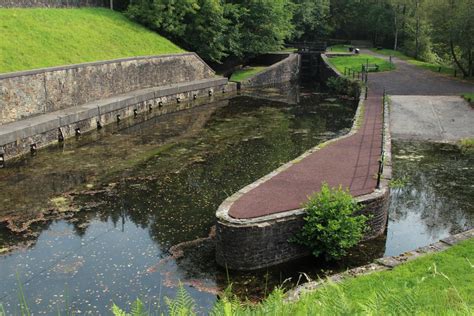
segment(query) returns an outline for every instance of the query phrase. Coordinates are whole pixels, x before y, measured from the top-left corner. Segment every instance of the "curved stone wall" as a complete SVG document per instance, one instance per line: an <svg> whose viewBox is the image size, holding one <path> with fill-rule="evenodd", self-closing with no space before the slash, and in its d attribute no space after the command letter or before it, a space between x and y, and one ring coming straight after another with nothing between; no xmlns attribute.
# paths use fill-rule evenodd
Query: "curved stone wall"
<svg viewBox="0 0 474 316"><path fill-rule="evenodd" d="M228 212L234 202L247 192L311 154L328 144L353 135L357 130L357 122L359 117L363 115L363 95L362 97L354 120L354 124L350 133L339 138L331 140L308 151L301 156L277 169L273 172L242 189L224 201L220 206L216 214L217 218L216 231L216 260L220 265L230 269L239 270L254 270L282 263L309 255L309 250L289 241L290 237L294 236L304 224L303 218L305 213L304 208L250 219L236 219L229 216ZM389 106L385 102L385 138L384 142L385 162L380 188L369 194L357 197L358 202L365 206L359 213L369 216L369 230L365 236L365 240L376 237L385 232L388 218L388 207L390 196L389 182L391 178L391 143L389 127ZM332 75L339 75L336 70ZM328 66L328 72L333 68Z"/></svg>

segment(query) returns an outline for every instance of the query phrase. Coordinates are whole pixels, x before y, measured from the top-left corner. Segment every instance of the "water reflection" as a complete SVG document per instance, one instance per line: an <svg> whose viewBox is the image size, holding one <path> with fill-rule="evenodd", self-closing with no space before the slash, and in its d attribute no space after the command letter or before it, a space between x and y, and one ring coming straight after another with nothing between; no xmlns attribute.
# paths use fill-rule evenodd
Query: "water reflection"
<svg viewBox="0 0 474 316"><path fill-rule="evenodd" d="M389 220L387 242L386 255L393 255L435 242L445 237L474 227L474 187L473 183L474 175L474 156L461 153L455 146L447 144L440 144L396 142L393 147L393 175L395 179L400 179L405 184L400 188L392 189L392 201Z"/></svg>
<svg viewBox="0 0 474 316"><path fill-rule="evenodd" d="M35 159L28 158L2 173L2 184L9 184L2 198L10 199L2 206L1 213L15 216L23 211L34 212L46 204L81 210L74 218L32 226L29 242L35 243L34 247L2 256L0 262L2 281L0 285L0 301L4 302L8 311L18 311L16 294L18 273L30 306L37 313L48 313L68 307L76 311L107 312L112 301L124 306L136 297L142 297L145 301L159 305L160 297L174 295L178 280L182 280L198 300L200 308L209 308L214 301L216 291L227 285L226 272L214 265L212 240L204 240L185 251L187 256L179 256L169 251L171 246L187 241L205 237L214 223L217 206L229 195L317 144L346 132L351 125L355 104L327 98L310 90L305 92L296 106L259 98L241 97L229 100L228 105L216 104L161 118L155 124L147 123L100 136L86 137L61 151L52 149L41 152ZM262 285L260 274L232 275L243 290L249 282ZM0 235L1 247L9 247L16 242L11 233L3 229ZM274 285L284 276L284 272L271 272Z"/></svg>
<svg viewBox="0 0 474 316"><path fill-rule="evenodd" d="M227 286L230 278L238 295L254 300L289 278L287 286L302 282L300 271L312 278L366 263L385 254L392 255L432 242L447 235L473 226L473 157L462 155L453 146L412 143L395 143L393 149L394 177L407 180L406 186L393 190L388 235L362 244L351 251L347 258L337 263L329 263L310 258L258 272L227 272L215 264L213 239L208 237L217 207L227 196L319 143L346 132L351 125L355 109L352 103L338 101L310 90L302 90L298 104L294 105L249 97L241 97L168 116L156 118L87 136L76 142L68 143L63 150L51 149L41 152L34 159L28 158L1 172L3 198L11 199L0 207L1 212L14 214L25 211L35 211L29 205L43 206L58 197L68 196L65 207L82 210L70 218L32 225L29 237L20 237L4 229L0 229L0 250L14 246L23 248L0 256L0 300L10 314L19 311L17 295L19 277L31 310L37 314L68 310L80 313L108 313L112 301L124 307L138 296L159 311L164 296L174 296L178 283L182 282L197 301L200 311L205 312L215 301L217 292Z"/></svg>

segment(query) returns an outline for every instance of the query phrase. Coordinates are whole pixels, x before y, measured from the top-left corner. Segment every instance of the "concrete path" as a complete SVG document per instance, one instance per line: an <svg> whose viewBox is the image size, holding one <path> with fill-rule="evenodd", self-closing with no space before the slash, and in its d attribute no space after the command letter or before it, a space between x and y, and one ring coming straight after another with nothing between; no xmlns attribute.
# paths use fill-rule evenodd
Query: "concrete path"
<svg viewBox="0 0 474 316"><path fill-rule="evenodd" d="M456 96L391 96L391 134L394 139L439 141L448 142L453 142L463 138L474 137L474 109L464 100L460 97Z"/></svg>
<svg viewBox="0 0 474 316"><path fill-rule="evenodd" d="M231 207L229 211L229 216L240 219L249 219L296 209L300 208L307 200L308 196L320 190L322 183L326 182L332 186L341 185L345 188L349 188L352 195L359 196L374 192L376 185L376 176L381 149L382 111L382 96L384 89L391 95L459 95L465 92L474 92L474 85L458 80L453 79L421 69L398 59L393 59L398 69L394 71L369 75L369 97L365 104L364 122L355 135L340 140L306 157L301 161L260 184L237 200ZM437 133L455 124L446 123L435 126ZM417 113L423 118L424 108ZM433 117L440 117L440 115L429 114ZM426 110L432 111L429 105ZM410 115L406 115L401 120L405 119ZM374 55L373 52L363 51ZM399 113L404 111L401 107Z"/></svg>

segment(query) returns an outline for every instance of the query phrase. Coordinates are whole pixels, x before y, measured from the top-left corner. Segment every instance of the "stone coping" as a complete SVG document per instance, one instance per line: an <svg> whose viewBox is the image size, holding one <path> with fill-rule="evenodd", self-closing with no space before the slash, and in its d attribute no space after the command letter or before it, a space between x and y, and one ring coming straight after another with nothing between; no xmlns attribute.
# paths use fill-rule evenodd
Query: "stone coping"
<svg viewBox="0 0 474 316"><path fill-rule="evenodd" d="M123 108L127 106L153 99L175 94L196 90L204 89L227 84L227 78L217 77L215 78L205 79L156 87L133 91L129 93L108 98L61 110L32 117L22 120L2 125L0 129L0 146L16 141L18 139L26 138L76 122L94 117Z"/></svg>
<svg viewBox="0 0 474 316"><path fill-rule="evenodd" d="M349 278L357 277L370 274L374 272L389 270L393 269L395 267L426 255L443 251L459 243L459 242L474 238L474 229L471 229L448 237L426 246L420 247L414 250L405 252L397 256L389 256L376 259L375 262L362 266L354 268L344 272L333 275L324 280L314 281L301 285L290 291L287 294L286 302L292 302L298 300L302 294L316 290L324 285L327 280L337 283Z"/></svg>
<svg viewBox="0 0 474 316"><path fill-rule="evenodd" d="M337 69L337 68L330 63L328 54L324 53L326 54L321 54L321 57L324 62L326 65L327 66L335 72L336 75L340 77L344 77Z"/></svg>
<svg viewBox="0 0 474 316"><path fill-rule="evenodd" d="M287 55L287 57L269 66L265 67L265 69L241 81L240 83L245 85L245 84L250 82L250 81L256 77L266 73L278 67L282 64L288 61L287 60L287 59L295 55L299 55L297 53L293 53L289 52L285 53L286 52L282 52L281 55Z"/></svg>
<svg viewBox="0 0 474 316"><path fill-rule="evenodd" d="M208 64L204 62L200 56L194 52L183 52L185 53L167 54L161 55L139 56L121 58L109 60L89 62L77 64L49 67L30 70L20 71L16 72L12 72L0 74L0 80L5 79L17 77L34 75L49 72L61 71L73 69L83 68L91 66L103 65L108 64L118 63L137 60L141 60L163 58L175 57L182 56L194 56L204 64L206 68L210 70L214 75L215 72Z"/></svg>
<svg viewBox="0 0 474 316"><path fill-rule="evenodd" d="M229 211L234 203L245 194L255 188L296 164L306 157L335 142L353 135L359 130L359 122L363 115L365 92L362 91L356 113L354 117L351 129L347 134L331 140L327 141L312 148L293 160L281 166L263 177L241 189L229 197L221 204L216 212L217 219L231 225L241 226L258 224L301 215L305 212L303 208L252 218L242 219L235 218L229 215ZM384 144L385 160L383 172L380 184L381 189L376 189L371 193L355 197L359 204L383 197L390 190L389 185L392 175L390 124L388 99L384 101L384 126L385 134ZM328 61L325 55L321 54L323 60L338 76L342 76Z"/></svg>
<svg viewBox="0 0 474 316"><path fill-rule="evenodd" d="M344 138L350 137L356 133L359 127L357 123L363 113L363 98L361 98L359 102L352 127L348 134L342 136L325 142L314 147L303 153L302 155L283 165L261 178L238 191L224 201L219 207L216 213L217 218L228 223L239 225L246 224L250 225L289 217L301 215L305 212L303 208L258 217L247 219L240 219L229 216L229 211L234 203L242 196L248 192L274 177L278 174L286 170L308 156L328 145Z"/></svg>

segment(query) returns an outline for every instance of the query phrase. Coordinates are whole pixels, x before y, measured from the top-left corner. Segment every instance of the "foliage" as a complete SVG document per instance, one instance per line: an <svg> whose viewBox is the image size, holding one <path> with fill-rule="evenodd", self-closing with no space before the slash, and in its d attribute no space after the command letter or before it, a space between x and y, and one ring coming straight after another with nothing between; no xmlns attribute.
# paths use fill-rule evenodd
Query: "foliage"
<svg viewBox="0 0 474 316"><path fill-rule="evenodd" d="M130 313L128 313L118 307L117 305L113 304L112 309L112 311L113 315L118 316L144 316L149 315L149 312L145 310L145 307L143 303L140 299L136 299L132 304L132 305Z"/></svg>
<svg viewBox="0 0 474 316"><path fill-rule="evenodd" d="M168 306L168 311L169 315L182 316L189 316L196 315L195 310L194 312L195 307L195 303L193 299L180 283L176 297L173 299L165 298L166 303Z"/></svg>
<svg viewBox="0 0 474 316"><path fill-rule="evenodd" d="M46 67L143 55L155 55L184 52L183 50L168 40L130 21L119 13L104 9L0 9L0 29L9 31L0 31L0 73Z"/></svg>
<svg viewBox="0 0 474 316"><path fill-rule="evenodd" d="M129 6L126 14L136 21L169 37L183 46L198 53L207 60L219 63L224 57L231 56L239 57L256 55L281 48L285 39L289 38L294 28L292 22L294 6L290 0L247 0L231 1L209 0L138 0Z"/></svg>
<svg viewBox="0 0 474 316"><path fill-rule="evenodd" d="M338 95L344 95L348 96L352 98L357 98L360 92L361 86L359 82L355 80L352 80L346 77L332 77L327 80L326 84L329 89L334 93Z"/></svg>
<svg viewBox="0 0 474 316"><path fill-rule="evenodd" d="M464 138L466 139L462 139L458 142L458 146L463 154L474 154L474 138Z"/></svg>
<svg viewBox="0 0 474 316"><path fill-rule="evenodd" d="M404 176L403 177L391 179L389 184L390 188L403 188L407 185L409 180L408 177Z"/></svg>
<svg viewBox="0 0 474 316"><path fill-rule="evenodd" d="M405 315L471 315L474 308L474 251L474 239L470 239L442 252L425 256L396 267L394 269L346 279L340 283L336 284L328 280L322 287L315 291L303 293L301 297L295 302L287 302L285 293L280 289L276 289L262 302L255 305L238 301L228 290L217 302L209 314L214 316L267 315Z"/></svg>
<svg viewBox="0 0 474 316"><path fill-rule="evenodd" d="M322 187L320 192L313 195L309 200L305 206L306 214L304 218L305 223L301 231L295 236L294 241L309 248L315 257L323 256L328 260L340 258L346 254L348 249L356 245L363 237L366 227L367 216L355 214L362 209L351 195L348 190L344 191L341 187L337 188L331 188L325 183Z"/></svg>
<svg viewBox="0 0 474 316"><path fill-rule="evenodd" d="M474 102L474 93L466 93L464 94L463 95L464 99L470 103L473 104Z"/></svg>
<svg viewBox="0 0 474 316"><path fill-rule="evenodd" d="M253 67L247 67L243 69L235 71L232 75L230 79L230 81L240 82L260 72L266 68L265 66L255 66Z"/></svg>
<svg viewBox="0 0 474 316"><path fill-rule="evenodd" d="M291 38L292 40L303 41L316 41L326 37L330 32L330 28L328 23L330 3L330 0L293 0L294 6L294 13L292 22L294 26L294 29Z"/></svg>

